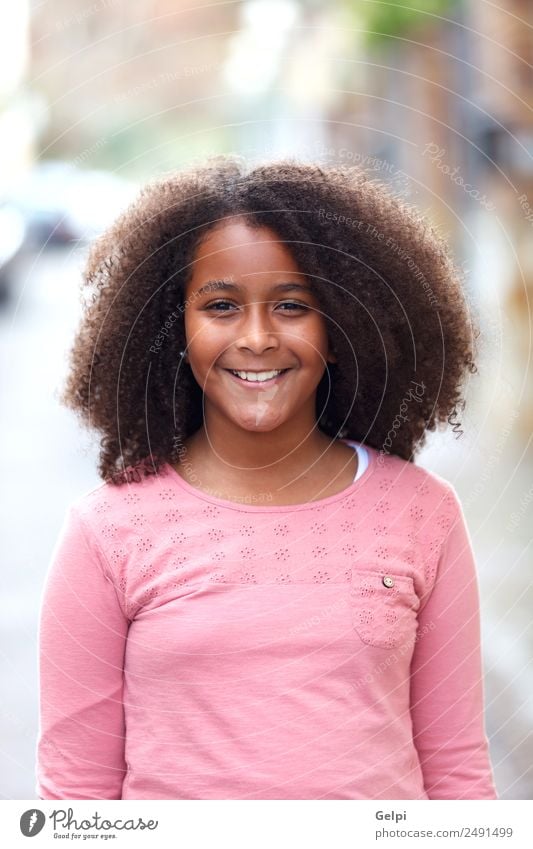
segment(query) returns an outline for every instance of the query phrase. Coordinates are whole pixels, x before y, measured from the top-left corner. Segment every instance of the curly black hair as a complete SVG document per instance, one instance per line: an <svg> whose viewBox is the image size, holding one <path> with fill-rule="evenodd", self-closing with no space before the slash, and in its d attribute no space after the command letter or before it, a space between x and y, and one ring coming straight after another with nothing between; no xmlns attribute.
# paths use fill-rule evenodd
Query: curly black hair
<svg viewBox="0 0 533 849"><path fill-rule="evenodd" d="M347 437L412 461L429 431L446 422L458 429L457 410L464 409L463 386L467 373L475 373L475 341L479 334L460 268L456 267L445 239L417 211L357 166L310 164L291 157L250 167L242 156L233 154L210 156L199 166L167 174L147 184L108 230L91 244L83 277L84 311L70 354L70 368L60 400L80 415L83 423L101 433L98 472L103 479L117 484L158 472L164 463L176 463L182 442L202 425L202 392L189 367L180 363L178 352L186 349L183 293L192 272L196 248L211 229L230 220L244 219L249 227L269 227L288 248L317 295L337 361L328 365L318 386L316 402L318 427L330 437Z"/></svg>

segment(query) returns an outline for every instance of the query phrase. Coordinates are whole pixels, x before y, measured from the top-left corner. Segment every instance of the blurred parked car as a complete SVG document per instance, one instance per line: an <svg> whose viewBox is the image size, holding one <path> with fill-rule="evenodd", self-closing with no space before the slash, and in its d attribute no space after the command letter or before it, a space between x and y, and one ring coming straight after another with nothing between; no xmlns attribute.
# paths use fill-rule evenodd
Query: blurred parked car
<svg viewBox="0 0 533 849"><path fill-rule="evenodd" d="M19 259L23 251L26 235L25 221L21 212L9 204L0 204L0 305L4 304L8 299Z"/></svg>

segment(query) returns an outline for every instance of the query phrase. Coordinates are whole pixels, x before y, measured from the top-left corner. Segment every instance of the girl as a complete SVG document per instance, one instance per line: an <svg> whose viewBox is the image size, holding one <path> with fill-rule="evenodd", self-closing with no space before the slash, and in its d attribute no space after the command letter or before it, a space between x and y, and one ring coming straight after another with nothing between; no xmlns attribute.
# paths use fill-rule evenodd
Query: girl
<svg viewBox="0 0 533 849"><path fill-rule="evenodd" d="M84 277L89 294L62 400L102 434L99 472L103 482L70 507L47 574L40 623L40 728L36 792L45 799L497 799L485 737L477 580L469 532L453 485L413 463L427 431L455 418L466 374L475 371L473 334L460 276L439 236L414 212L355 167L320 167L287 159L249 169L240 156L221 156L147 186L136 201L92 247Z"/></svg>

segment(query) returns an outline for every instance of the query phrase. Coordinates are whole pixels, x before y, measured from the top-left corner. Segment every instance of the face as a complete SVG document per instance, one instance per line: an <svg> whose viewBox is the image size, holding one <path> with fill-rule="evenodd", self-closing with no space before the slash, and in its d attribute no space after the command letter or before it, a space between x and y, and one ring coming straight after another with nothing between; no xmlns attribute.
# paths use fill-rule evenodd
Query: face
<svg viewBox="0 0 533 849"><path fill-rule="evenodd" d="M187 343L186 360L204 394L204 413L208 433L211 423L224 421L249 431L270 431L292 421L311 431L316 423L316 390L328 361L335 362L335 356L329 349L325 321L307 280L276 233L266 228L256 229L236 220L211 230L198 249L194 258L192 275L185 292L185 328Z"/></svg>

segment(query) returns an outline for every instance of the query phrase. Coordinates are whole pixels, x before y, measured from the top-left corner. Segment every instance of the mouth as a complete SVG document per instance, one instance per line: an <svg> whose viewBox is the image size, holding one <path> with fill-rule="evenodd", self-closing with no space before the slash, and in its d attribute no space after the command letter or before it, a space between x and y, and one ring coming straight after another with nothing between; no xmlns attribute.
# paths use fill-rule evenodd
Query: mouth
<svg viewBox="0 0 533 849"><path fill-rule="evenodd" d="M265 371L263 372L247 372L228 369L224 369L234 380L243 386L251 388L266 388L274 385L282 381L286 373L292 369L288 368L286 369Z"/></svg>

